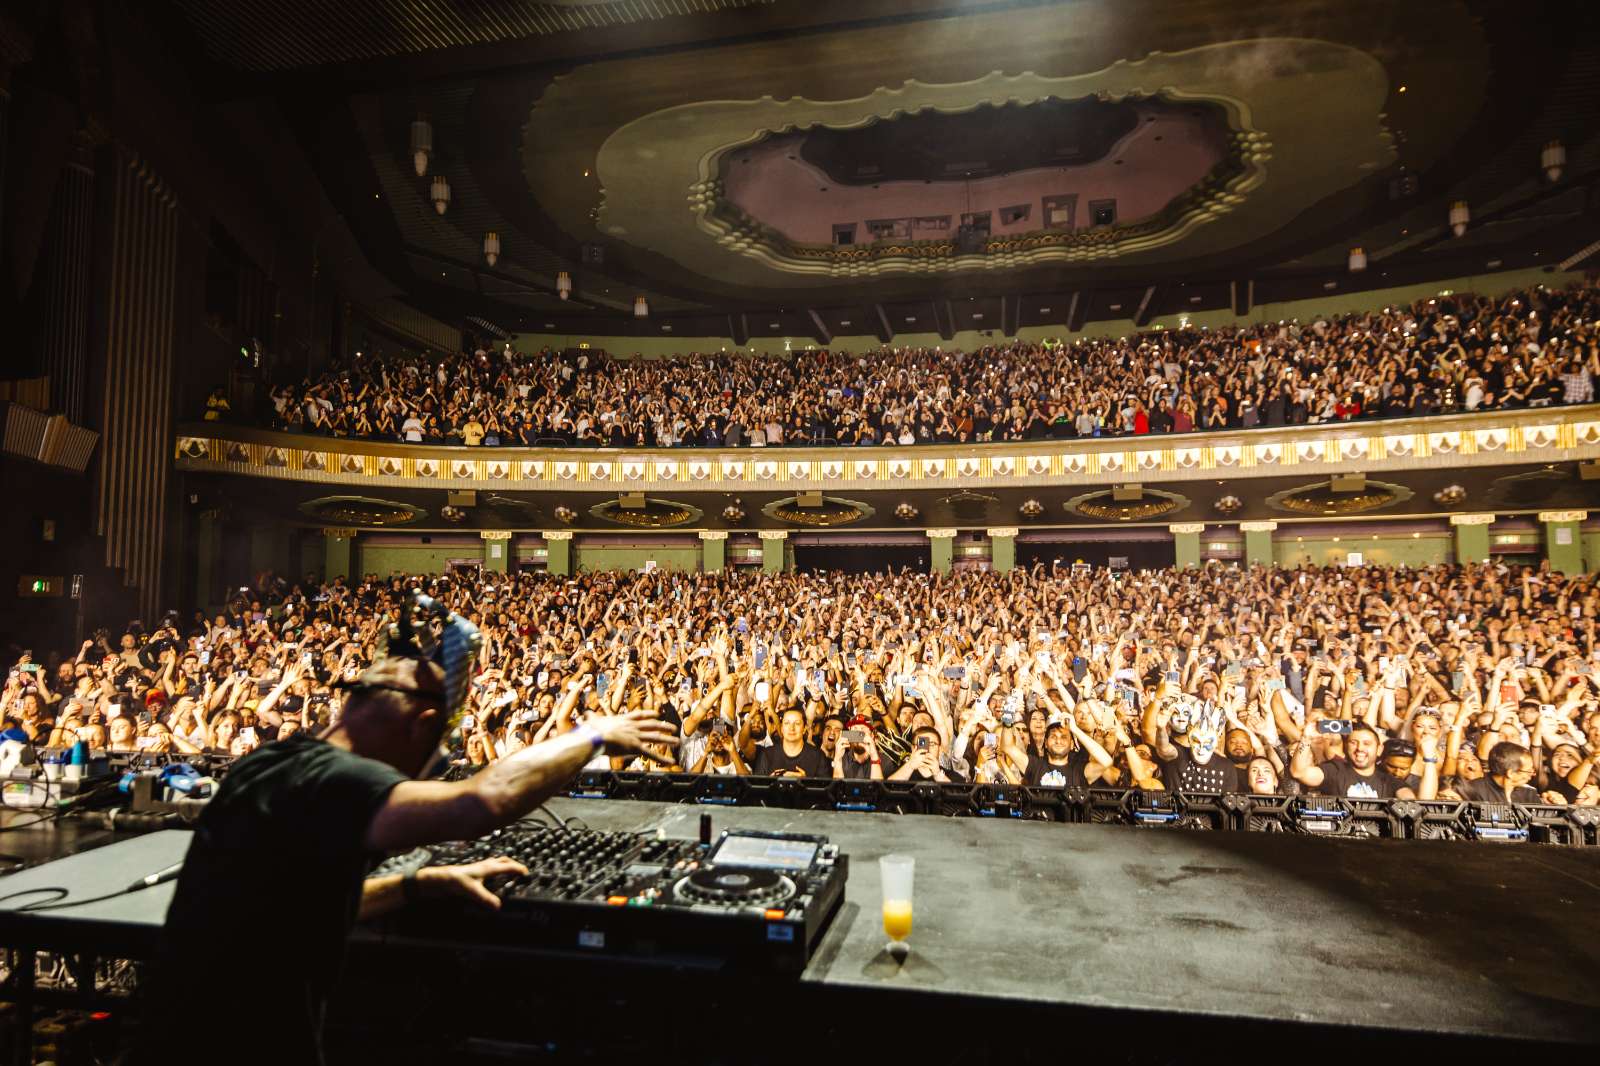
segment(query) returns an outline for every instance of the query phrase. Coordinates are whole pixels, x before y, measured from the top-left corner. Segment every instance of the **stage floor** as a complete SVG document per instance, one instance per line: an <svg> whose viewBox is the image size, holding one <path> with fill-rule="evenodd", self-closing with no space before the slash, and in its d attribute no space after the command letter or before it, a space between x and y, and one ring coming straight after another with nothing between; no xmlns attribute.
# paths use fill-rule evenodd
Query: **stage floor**
<svg viewBox="0 0 1600 1066"><path fill-rule="evenodd" d="M561 799L550 806L597 829L663 829L670 836L695 837L701 813L712 813L716 830L737 827L827 834L851 859L846 901L801 982L837 990L890 991L1105 1011L1207 1016L1327 1027L1590 1043L1600 1040L1600 849L1459 842L1356 840L964 818L677 805L629 801ZM892 851L916 856L915 922L910 958L901 966L883 951L878 857Z"/></svg>

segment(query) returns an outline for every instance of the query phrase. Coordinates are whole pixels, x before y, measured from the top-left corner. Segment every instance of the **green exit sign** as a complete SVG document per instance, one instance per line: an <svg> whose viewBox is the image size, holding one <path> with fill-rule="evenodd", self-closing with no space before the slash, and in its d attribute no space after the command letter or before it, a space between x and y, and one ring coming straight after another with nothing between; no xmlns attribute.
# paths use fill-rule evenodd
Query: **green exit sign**
<svg viewBox="0 0 1600 1066"><path fill-rule="evenodd" d="M18 586L18 597L61 597L64 593L65 579L60 576L20 575Z"/></svg>

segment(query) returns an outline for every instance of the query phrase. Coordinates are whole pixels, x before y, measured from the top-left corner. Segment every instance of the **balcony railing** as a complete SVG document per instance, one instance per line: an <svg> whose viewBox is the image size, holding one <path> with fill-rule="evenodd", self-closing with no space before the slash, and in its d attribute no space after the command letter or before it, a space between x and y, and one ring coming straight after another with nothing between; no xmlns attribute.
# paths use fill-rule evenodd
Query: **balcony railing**
<svg viewBox="0 0 1600 1066"><path fill-rule="evenodd" d="M952 445L693 449L679 448L640 449L436 446L283 433L211 422L180 425L174 451L178 468L350 485L457 488L678 490L731 491L742 487L776 490L835 489L859 492L902 487L993 487L1039 485L1101 485L1123 482L1265 477L1529 464L1600 458L1600 404L1205 433Z"/></svg>

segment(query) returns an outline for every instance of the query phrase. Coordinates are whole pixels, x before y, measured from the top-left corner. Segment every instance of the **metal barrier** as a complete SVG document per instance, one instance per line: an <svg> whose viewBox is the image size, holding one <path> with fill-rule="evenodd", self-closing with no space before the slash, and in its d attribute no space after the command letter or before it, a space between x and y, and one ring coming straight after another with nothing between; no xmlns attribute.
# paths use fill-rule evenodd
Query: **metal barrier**
<svg viewBox="0 0 1600 1066"><path fill-rule="evenodd" d="M989 818L1229 832L1271 832L1354 839L1454 840L1501 844L1543 844L1580 847L1600 845L1600 808L1443 801L1363 799L1315 795L1277 796L1114 789L1032 787L1004 784L941 784L932 782L847 780L677 774L641 774L583 771L568 793L574 797L634 799L681 803Z"/></svg>

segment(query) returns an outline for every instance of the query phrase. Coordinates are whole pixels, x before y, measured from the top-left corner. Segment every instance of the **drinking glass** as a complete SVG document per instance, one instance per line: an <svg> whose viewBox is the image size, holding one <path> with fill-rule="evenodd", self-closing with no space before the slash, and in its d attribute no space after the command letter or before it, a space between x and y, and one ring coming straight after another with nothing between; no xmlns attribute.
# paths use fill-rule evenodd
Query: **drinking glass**
<svg viewBox="0 0 1600 1066"><path fill-rule="evenodd" d="M904 953L907 949L905 943L911 932L913 921L913 887L915 867L915 857L903 855L887 855L880 858L880 867L882 886L882 910L884 931L891 941L888 949L893 953Z"/></svg>

